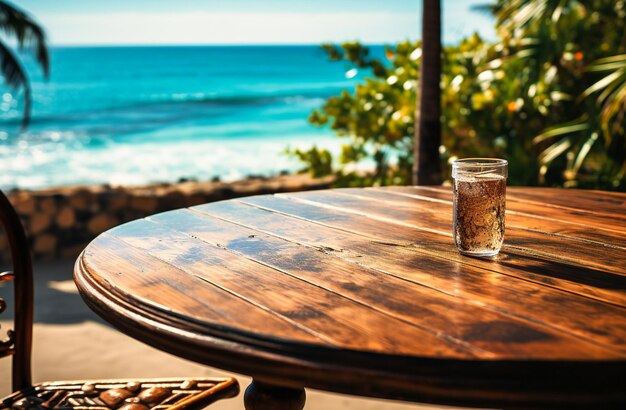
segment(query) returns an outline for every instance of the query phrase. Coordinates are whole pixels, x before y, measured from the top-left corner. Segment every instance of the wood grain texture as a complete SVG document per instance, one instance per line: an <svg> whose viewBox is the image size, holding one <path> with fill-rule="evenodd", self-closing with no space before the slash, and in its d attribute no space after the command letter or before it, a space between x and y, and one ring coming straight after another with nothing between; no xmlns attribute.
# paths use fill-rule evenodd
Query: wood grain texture
<svg viewBox="0 0 626 410"><path fill-rule="evenodd" d="M506 218L508 229L513 228L542 233L554 237L564 237L570 239L575 239L585 242L590 242L607 247L616 247L626 250L626 244L623 243L623 234L619 232L610 231L598 229L590 229L586 226L582 226L560 221L553 220L548 223L543 219L534 215L522 214L509 209ZM391 200L402 200L397 196L402 196L421 201L434 202L442 202L448 204L452 204L452 194L447 190L433 189L433 187L389 187L376 189L390 195L387 197ZM513 202L509 194L508 201L509 208Z"/></svg>
<svg viewBox="0 0 626 410"><path fill-rule="evenodd" d="M77 263L76 280L82 295L91 307L124 331L150 344L186 358L248 374L260 381L294 388L309 387L380 397L480 406L551 406L558 402L580 407L601 403L609 406L626 401L626 224L622 211L626 197L610 193L571 191L550 202L560 191L510 188L507 197L507 228L503 252L494 259L468 258L456 253L451 235L451 195L445 187L392 187L371 189L346 189L251 197L163 213L114 228L92 242Z"/></svg>
<svg viewBox="0 0 626 410"><path fill-rule="evenodd" d="M456 252L451 235L446 234L442 235L440 231L431 232L425 229L387 221L376 220L349 212L320 206L323 204L306 203L277 197L254 197L245 200L247 204L270 210L269 205L274 213L281 213L298 219L342 231L332 233L344 238L346 234L355 234L391 245L382 255L375 255L371 262L375 263L387 254L395 252L403 252L405 257L418 257L422 252L432 257L419 261L415 260L413 264L426 263L434 256L444 259L457 261L467 265L482 267L496 272L526 280L535 281L543 285L553 287L620 305L626 307L626 296L623 291L624 287L621 278L604 271L573 264L550 260L505 247L495 261L463 257ZM228 208L234 206L235 202L215 204L214 207ZM299 225L304 230L295 235L312 234L306 228ZM339 239L335 246L342 250L344 239ZM509 278L494 277L508 284ZM334 238L320 233L320 239ZM267 217L267 213L255 213L259 217ZM293 225L287 224L283 229L291 229ZM407 256L406 249L412 249Z"/></svg>
<svg viewBox="0 0 626 410"><path fill-rule="evenodd" d="M464 264L446 259L446 255L415 248L411 249L383 242L376 242L371 238L331 229L327 227L241 204L231 203L221 203L217 212L224 218L238 218L239 223L258 229L273 227L272 232L288 240L295 240L329 255L351 262L356 270L360 265L385 274L384 282L392 282L396 278L433 290L442 301L457 297L464 304L478 306L498 312L510 312L510 316L523 317L532 322L540 322L588 337L596 342L606 340L609 345L618 344L623 351L626 340L626 329L624 321L624 309L547 287L534 285L526 281L475 267L481 261L460 256L458 260L469 259L470 264ZM607 321L596 329L589 326L588 317L602 317ZM563 315L563 309L579 312L580 316ZM278 205L281 201L274 199L275 207L285 210ZM507 354L514 354L510 345ZM447 247L454 247L450 239ZM423 307L422 301L418 298L417 303ZM262 198L255 198L254 202L260 202ZM396 294L389 295L396 300ZM298 209L306 209L299 204ZM408 283L403 287L409 290ZM457 252L451 252L453 258ZM410 298L413 294L408 292Z"/></svg>
<svg viewBox="0 0 626 410"><path fill-rule="evenodd" d="M413 201L403 201L392 195L391 197L384 192L379 195L371 196L379 192L365 190L357 195L352 195L340 190L339 192L329 191L314 191L298 194L297 199L315 203L322 206L349 212L359 215L412 227L424 229L428 231L448 236L452 235L450 228L451 221L452 205L439 202L432 202L425 206L421 206ZM531 230L523 230L516 227L507 225L506 234L506 247L521 250L527 253L545 258L563 260L579 264L583 266L590 266L613 271L615 273L626 275L626 251L613 252L610 259L599 257L607 247L600 243L582 242L566 237L562 237L557 241L539 232ZM548 223L543 219L543 225Z"/></svg>

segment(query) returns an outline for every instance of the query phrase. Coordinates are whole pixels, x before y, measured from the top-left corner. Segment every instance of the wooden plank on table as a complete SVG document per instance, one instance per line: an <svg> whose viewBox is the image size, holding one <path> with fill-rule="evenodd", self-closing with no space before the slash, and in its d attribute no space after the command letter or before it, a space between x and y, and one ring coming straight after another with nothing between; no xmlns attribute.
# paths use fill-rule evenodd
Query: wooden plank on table
<svg viewBox="0 0 626 410"><path fill-rule="evenodd" d="M378 232L394 237L394 241L368 235L357 231L363 225L367 225L371 220L348 214L343 214L279 197L261 196L235 201L231 201L198 206L193 209L278 237L315 247L319 250L359 265L378 270L464 300L473 301L504 313L541 323L613 346L623 351L626 345L625 309L575 294L570 291L575 290L592 294L595 289L603 296L607 296L624 303L624 289L626 282L621 283L621 291L603 293L590 285L577 285L566 282L532 276L529 272L490 261L477 260L478 264L467 264L441 257L437 253L403 245L396 235L400 229L386 227L378 222ZM563 291L515 278L517 277L536 280L560 286L567 289ZM510 276L501 275L497 271L507 271ZM439 235L431 235L438 239L444 238ZM573 314L563 315L564 310ZM350 232L353 227L357 232Z"/></svg>
<svg viewBox="0 0 626 410"><path fill-rule="evenodd" d="M509 190L512 198L520 202L532 202L558 208L569 209L576 211L582 211L604 215L615 218L626 219L626 195L622 193L619 195L612 195L608 192L549 188L540 188L510 187Z"/></svg>
<svg viewBox="0 0 626 410"><path fill-rule="evenodd" d="M511 196L513 201L520 202L533 202L555 207L579 211L602 214L611 217L615 217L624 219L624 210L626 207L626 193L592 190L568 189L555 188L523 187L514 186L507 188L507 195ZM402 189L409 188L421 193L430 191L451 195L452 193L451 187L437 186L391 186L380 188L387 189Z"/></svg>
<svg viewBox="0 0 626 410"><path fill-rule="evenodd" d="M264 323L264 329L259 333L269 334L276 333L283 334L287 333L295 335L298 339L313 343L328 343L325 339L316 336L313 332L307 331L288 321L227 292L154 257L108 234L100 236L87 247L83 259L92 278L105 288L135 305L146 306L165 313L192 320L198 323L209 323L229 328L235 327L247 332L259 332L258 323Z"/></svg>
<svg viewBox="0 0 626 410"><path fill-rule="evenodd" d="M212 245L148 220L141 220L120 226L109 231L110 235L190 275L196 276L240 298L288 320L326 340L329 346L391 354L413 355L417 352L421 355L454 358L484 357L490 355L474 347L441 335L436 335L413 325L386 315L367 306L290 276L275 269L248 259L224 249L222 245ZM271 333L279 338L301 341L298 334L277 330ZM263 333L265 324L261 321L257 323L258 332Z"/></svg>
<svg viewBox="0 0 626 410"><path fill-rule="evenodd" d="M222 247L247 258L366 305L391 316L427 329L432 333L445 335L500 357L518 358L531 357L539 351L546 357L562 357L564 350L572 346L578 347L581 341L568 334L487 308L482 303L474 303L347 261L319 251L315 247L305 246L229 222L219 218L196 212L181 210L157 215L149 219L171 229ZM489 329L507 329L506 340L495 337L486 340ZM577 354L588 354L596 349L594 340L586 340Z"/></svg>
<svg viewBox="0 0 626 410"><path fill-rule="evenodd" d="M558 221L546 221L532 215L522 214L512 211L508 211L506 217L507 229L511 227L543 233L547 235L572 238L584 241L591 241L602 245L626 250L626 242L624 233L599 229L591 229L587 226ZM373 196L389 201L411 203L418 206L430 206L422 202L438 202L452 205L452 193L448 190L444 191L427 187L406 187L384 187L360 190L358 195ZM550 240L558 240L556 237ZM412 202L411 200L420 202Z"/></svg>
<svg viewBox="0 0 626 410"><path fill-rule="evenodd" d="M592 195L595 195L604 196L608 198L617 198L626 201L626 192L610 191L596 190L593 189L589 190L585 190L585 192L589 192L591 196Z"/></svg>
<svg viewBox="0 0 626 410"><path fill-rule="evenodd" d="M552 189L544 195L529 199L526 192L532 192L536 189L507 187L507 211L519 213L552 222L563 222L588 227L590 224L599 229L622 233L626 232L626 225L625 210L613 203L609 210L605 209L605 203L591 199L588 200L586 206L580 205L580 201L576 201L574 193L583 196L585 191L577 190L576 191ZM447 198L450 202L452 198L452 190L448 187L439 186L417 187L407 186L405 187L389 187L384 189L396 190L410 192L416 192L420 195L427 196L431 195L440 199ZM555 205L555 201L564 204L568 203L573 206ZM543 197L545 202L538 199Z"/></svg>
<svg viewBox="0 0 626 410"><path fill-rule="evenodd" d="M626 306L626 300L624 278L604 269L599 269L567 261L547 259L539 256L533 256L510 247L504 247L494 262L489 260L465 257L456 252L452 237L405 225L373 219L361 215L342 212L336 209L325 208L322 204L311 202L307 204L297 201L286 199L282 201L262 197L246 198L247 202L262 206L269 201L275 210L277 205L280 210L290 214L306 211L308 219L334 227L368 236L375 239L399 245L411 243L422 251L432 255L483 268L579 294L622 306Z"/></svg>
<svg viewBox="0 0 626 410"><path fill-rule="evenodd" d="M451 236L451 219L452 209L451 205L437 202L414 204L409 204L397 201L390 204L379 198L374 198L364 195L358 196L358 191L353 194L349 194L350 190L344 191L314 191L295 194L283 194L279 196L303 200L324 207L331 207L340 211L350 212L372 218ZM555 239L537 232L518 229L513 227L506 230L504 248L514 248L533 256L547 257L554 260L575 263L583 267L589 266L626 276L626 251L619 249L611 249L596 243L582 242L566 238Z"/></svg>

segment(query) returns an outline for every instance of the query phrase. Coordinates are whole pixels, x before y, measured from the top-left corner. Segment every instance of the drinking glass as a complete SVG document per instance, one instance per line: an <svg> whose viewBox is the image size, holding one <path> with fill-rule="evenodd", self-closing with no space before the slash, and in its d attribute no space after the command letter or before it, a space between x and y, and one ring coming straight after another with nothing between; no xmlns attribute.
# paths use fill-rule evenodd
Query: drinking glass
<svg viewBox="0 0 626 410"><path fill-rule="evenodd" d="M507 170L508 163L505 159L487 158L469 158L455 160L452 165L453 189L453 231L456 247L461 254L482 257L497 255L502 245L505 231L505 205Z"/></svg>

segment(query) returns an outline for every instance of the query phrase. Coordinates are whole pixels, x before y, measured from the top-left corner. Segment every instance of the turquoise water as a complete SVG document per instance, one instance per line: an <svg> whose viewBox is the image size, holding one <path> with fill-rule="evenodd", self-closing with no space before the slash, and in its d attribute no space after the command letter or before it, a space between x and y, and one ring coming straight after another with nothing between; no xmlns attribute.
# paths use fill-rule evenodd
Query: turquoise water
<svg viewBox="0 0 626 410"><path fill-rule="evenodd" d="M33 81L33 118L28 133L19 135L20 102L4 91L0 103L0 157L4 170L0 177L0 186L5 189L13 187L32 188L77 184L141 184L151 182L175 181L182 178L208 179L217 176L229 181L252 174L268 175L298 169L298 163L283 154L285 147L305 147L316 144L336 149L338 143L330 130L310 126L306 120L312 109L320 106L327 97L351 88L366 73L359 73L353 78L346 64L329 62L318 46L209 46L205 47L130 47L52 48L52 70L49 82L42 80L36 67L27 60L27 66ZM382 47L376 47L374 52L383 54Z"/></svg>

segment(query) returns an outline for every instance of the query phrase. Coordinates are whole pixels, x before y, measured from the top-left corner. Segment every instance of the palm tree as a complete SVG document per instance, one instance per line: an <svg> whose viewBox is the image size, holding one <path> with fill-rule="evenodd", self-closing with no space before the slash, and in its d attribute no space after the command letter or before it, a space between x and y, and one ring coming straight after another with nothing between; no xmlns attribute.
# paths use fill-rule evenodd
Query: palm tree
<svg viewBox="0 0 626 410"><path fill-rule="evenodd" d="M49 76L49 58L44 30L26 13L7 2L0 0L0 29L4 34L4 38L0 38L0 72L4 78L6 85L14 91L23 89L24 101L24 109L22 119L22 129L26 128L30 122L31 106L31 90L27 74L15 53L6 43L6 39L16 41L18 49L22 50L28 47L32 47L36 60L42 69L45 77Z"/></svg>
<svg viewBox="0 0 626 410"><path fill-rule="evenodd" d="M441 65L441 9L440 0L423 0L422 25L422 54L420 64L419 90L415 120L414 161L413 180L414 184L433 185L441 183L441 167L439 149L441 142L441 92L440 87Z"/></svg>

